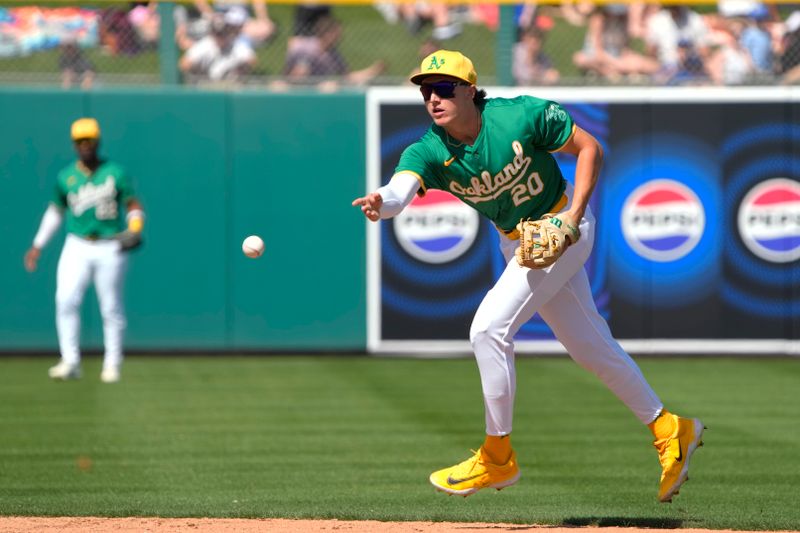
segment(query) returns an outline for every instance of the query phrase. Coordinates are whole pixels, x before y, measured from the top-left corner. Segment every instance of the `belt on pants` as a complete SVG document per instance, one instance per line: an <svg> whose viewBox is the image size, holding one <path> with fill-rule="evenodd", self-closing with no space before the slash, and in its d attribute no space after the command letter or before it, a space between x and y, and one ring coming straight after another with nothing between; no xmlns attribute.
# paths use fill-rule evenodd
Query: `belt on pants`
<svg viewBox="0 0 800 533"><path fill-rule="evenodd" d="M568 198L565 192L561 197L546 213L556 213L562 210L566 206L568 202ZM513 230L506 231L496 226L497 230L506 237L511 240L519 240L519 233L515 226Z"/></svg>
<svg viewBox="0 0 800 533"><path fill-rule="evenodd" d="M111 240L114 238L110 236L102 236L95 234L88 234L86 235L75 235L78 237L84 240L91 241L91 242L107 240Z"/></svg>

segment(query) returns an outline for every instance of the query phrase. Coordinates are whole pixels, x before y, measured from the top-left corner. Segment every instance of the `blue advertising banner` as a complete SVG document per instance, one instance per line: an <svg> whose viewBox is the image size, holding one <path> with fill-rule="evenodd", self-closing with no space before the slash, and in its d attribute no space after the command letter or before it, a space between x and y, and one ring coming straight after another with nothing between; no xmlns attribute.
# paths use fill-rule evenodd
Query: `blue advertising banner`
<svg viewBox="0 0 800 533"><path fill-rule="evenodd" d="M742 102L734 92L716 102L686 98L604 98L596 93L582 92L583 98L544 96L561 102L578 124L599 139L605 151L605 162L591 206L598 221L595 247L586 268L598 308L627 350L659 353L718 352L755 353L800 353L800 128L798 104L789 99L746 97ZM489 221L445 191L432 190L415 200L396 218L380 222L370 245L369 257L374 296L370 304L369 346L372 351L461 352L469 350L467 338L473 314L506 265L499 251L499 234ZM372 127L367 136L372 147L371 191L390 180L402 150L425 133L431 121L414 91L385 91L367 100ZM536 315L514 337L518 352L544 353L563 351L544 322ZM559 154L558 162L569 181L574 173L575 157ZM504 91L489 91L490 98Z"/></svg>
<svg viewBox="0 0 800 533"><path fill-rule="evenodd" d="M611 323L614 333L623 338L797 339L800 310L797 288L800 283L800 156L797 150L800 126L787 121L787 104L665 104L611 106L611 149L601 190L604 208L603 228L610 233L608 288L612 294Z"/></svg>

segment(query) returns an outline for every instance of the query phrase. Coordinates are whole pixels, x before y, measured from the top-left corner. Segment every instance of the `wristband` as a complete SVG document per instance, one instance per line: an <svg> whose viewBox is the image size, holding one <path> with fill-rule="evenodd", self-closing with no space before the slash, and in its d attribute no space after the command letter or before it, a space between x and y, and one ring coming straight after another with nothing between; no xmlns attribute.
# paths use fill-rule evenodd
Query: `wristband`
<svg viewBox="0 0 800 533"><path fill-rule="evenodd" d="M142 231L144 223L144 212L138 208L133 210L129 211L126 217L128 229L129 230L135 233L139 233Z"/></svg>

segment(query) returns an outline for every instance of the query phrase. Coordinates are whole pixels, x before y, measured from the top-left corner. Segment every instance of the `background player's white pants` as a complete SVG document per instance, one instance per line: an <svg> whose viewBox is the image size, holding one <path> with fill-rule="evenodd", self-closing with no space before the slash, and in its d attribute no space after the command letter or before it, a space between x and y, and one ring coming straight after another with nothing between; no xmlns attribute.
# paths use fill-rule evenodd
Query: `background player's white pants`
<svg viewBox="0 0 800 533"><path fill-rule="evenodd" d="M123 299L124 276L127 269L128 254L120 251L118 241L112 240L89 241L68 233L61 253L57 270L56 311L56 320L61 356L64 361L70 364L77 364L80 360L80 350L79 346L81 321L80 311L84 296L90 282L94 282L103 322L104 344L104 367L121 365L123 354L122 346L126 321Z"/></svg>
<svg viewBox="0 0 800 533"><path fill-rule="evenodd" d="M645 379L636 364L613 337L606 322L597 311L583 265L590 255L593 244L595 219L589 209L580 223L581 239L548 269L536 270L520 267L513 256L518 243L501 236L501 249L508 263L504 272L482 301L473 320L470 336L479 368L484 396L487 435L503 435L511 433L516 382L513 337L522 325L538 312L577 363L597 375L616 396L622 400L643 423L650 423L662 409L662 403ZM573 189L568 186L568 196Z"/></svg>

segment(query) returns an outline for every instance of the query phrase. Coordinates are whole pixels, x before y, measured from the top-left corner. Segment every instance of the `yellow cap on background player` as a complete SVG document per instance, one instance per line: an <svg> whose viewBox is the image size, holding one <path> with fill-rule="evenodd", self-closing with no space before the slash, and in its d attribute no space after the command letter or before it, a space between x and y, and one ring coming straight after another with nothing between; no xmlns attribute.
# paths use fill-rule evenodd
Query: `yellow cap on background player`
<svg viewBox="0 0 800 533"><path fill-rule="evenodd" d="M442 75L454 77L473 85L477 84L477 74L471 60L458 51L443 50L439 50L424 58L421 63L420 72L410 77L410 82L420 85L426 77L434 75Z"/></svg>
<svg viewBox="0 0 800 533"><path fill-rule="evenodd" d="M92 118L81 118L72 123L71 129L71 136L72 140L85 139L100 139L100 128L96 119Z"/></svg>

